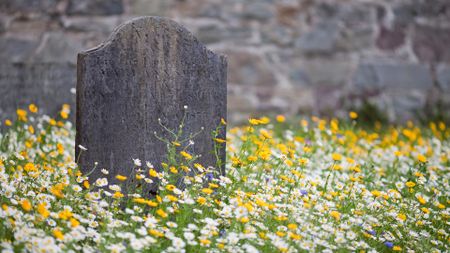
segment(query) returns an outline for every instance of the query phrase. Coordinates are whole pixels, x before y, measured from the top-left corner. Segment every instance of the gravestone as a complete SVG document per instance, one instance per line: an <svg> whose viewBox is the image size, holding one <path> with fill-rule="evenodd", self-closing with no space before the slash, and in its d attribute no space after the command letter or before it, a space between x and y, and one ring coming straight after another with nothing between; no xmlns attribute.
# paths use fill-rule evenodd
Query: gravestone
<svg viewBox="0 0 450 253"><path fill-rule="evenodd" d="M204 166L216 166L216 156L212 153L215 144L210 133L220 124L222 118L226 119L226 78L227 62L224 56L215 54L203 45L187 30L173 21L158 17L141 17L130 21L118 27L104 43L95 48L78 54L77 73L76 158L80 154L79 163L82 171L86 173L93 169L94 163L98 163L90 179L102 177L100 169L105 168L109 170L109 179L113 182L116 174L131 176L134 166L132 158L142 159L142 169L146 169L145 162L151 162L157 170L161 170L161 162L165 161L167 150L166 144L155 137L155 131L158 136L169 137L157 120L170 129L177 129L186 112L184 137L202 131L193 140L195 145L189 145L187 149L189 153L202 155L197 161ZM221 160L225 161L225 148L222 143L218 153ZM225 138L224 127L217 138ZM82 153L78 145L86 147L87 151ZM224 170L223 166L217 170L223 174Z"/></svg>

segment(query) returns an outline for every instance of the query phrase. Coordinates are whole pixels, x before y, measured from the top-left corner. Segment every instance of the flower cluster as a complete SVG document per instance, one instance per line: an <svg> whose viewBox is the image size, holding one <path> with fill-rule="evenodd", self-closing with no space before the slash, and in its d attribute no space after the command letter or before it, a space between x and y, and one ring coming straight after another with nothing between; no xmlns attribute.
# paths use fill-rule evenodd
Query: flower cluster
<svg viewBox="0 0 450 253"><path fill-rule="evenodd" d="M7 129L0 137L0 251L5 252L80 252L280 252L316 251L321 252L383 252L394 251L417 252L449 252L449 216L450 131L444 123L432 123L425 129L410 123L403 127L383 126L378 125L373 129L364 129L355 124L358 114L350 113L350 123L314 118L294 122L279 114L274 121L266 117L249 119L249 125L231 128L226 139L212 137L218 145L227 145L226 177L217 173L218 169L196 162L197 154L192 154L187 147L196 144L192 140L180 138L181 130L170 140L164 140L168 147L167 161L161 165L162 170L155 169L151 162L132 158L135 167L130 175L111 175L107 169L99 168L104 176L94 180L79 171L74 154L74 129L66 120L71 110L66 104L56 118L44 116L37 117L38 108L33 104L27 110L17 109L17 120L8 120L3 123ZM141 192L145 184L153 185L158 182L156 196L147 196ZM125 189L130 177L143 184ZM85 152L89 152L89 147L79 147Z"/></svg>

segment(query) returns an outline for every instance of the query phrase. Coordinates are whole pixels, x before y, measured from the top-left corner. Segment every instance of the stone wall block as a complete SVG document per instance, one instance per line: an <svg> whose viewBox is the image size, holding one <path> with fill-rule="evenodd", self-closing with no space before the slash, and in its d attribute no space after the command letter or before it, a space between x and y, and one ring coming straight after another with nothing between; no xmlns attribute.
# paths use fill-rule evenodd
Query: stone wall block
<svg viewBox="0 0 450 253"><path fill-rule="evenodd" d="M225 55L227 55L229 64L229 78L228 80L230 84L235 84L247 86L257 87L272 86L276 84L276 80L271 68L264 60L262 56L257 55L246 52L236 51L225 51Z"/></svg>
<svg viewBox="0 0 450 253"><path fill-rule="evenodd" d="M0 122L7 118L15 117L15 112L17 108L25 108L31 103L35 103L40 109L40 113L52 116L56 116L62 105L66 103L71 105L72 110L71 117L72 121L74 120L75 100L75 96L70 90L75 87L76 79L76 65L68 63L7 63L3 62L0 66L0 92L1 96L0 103Z"/></svg>
<svg viewBox="0 0 450 253"><path fill-rule="evenodd" d="M439 65L437 68L437 77L438 83L440 87L444 92L449 93L450 93L450 65Z"/></svg>
<svg viewBox="0 0 450 253"><path fill-rule="evenodd" d="M409 1L403 1L398 3L393 6L393 13L395 17L395 23L402 25L408 25L413 23L419 18L431 19L440 20L450 20L450 2L447 0L435 0L431 1L427 0L411 0Z"/></svg>
<svg viewBox="0 0 450 253"><path fill-rule="evenodd" d="M432 78L429 69L426 65L401 63L364 63L359 65L353 77L353 83L356 89L367 90L377 90L381 89L398 90L405 92L411 89L426 90L432 88L433 84Z"/></svg>
<svg viewBox="0 0 450 253"><path fill-rule="evenodd" d="M299 60L294 60L294 62L288 62L291 66L291 70L289 74L292 83L297 86L301 86L305 84L311 87L315 87L323 85L333 87L342 87L346 85L356 63L351 57L341 57L343 56L331 58L316 57Z"/></svg>
<svg viewBox="0 0 450 253"><path fill-rule="evenodd" d="M31 14L40 14L42 15L55 13L58 9L58 4L63 0L2 0L0 3L0 12L11 14L18 14L22 16L28 16Z"/></svg>
<svg viewBox="0 0 450 253"><path fill-rule="evenodd" d="M262 21L266 21L274 18L276 13L275 10L274 5L269 2L271 1L252 0L250 1L246 1L248 2L243 5L243 9L241 14L244 19L248 19Z"/></svg>
<svg viewBox="0 0 450 253"><path fill-rule="evenodd" d="M130 10L129 14L135 15L148 16L167 16L167 15L170 10L174 5L175 0L131 0L129 4L130 4Z"/></svg>
<svg viewBox="0 0 450 253"><path fill-rule="evenodd" d="M412 40L413 46L413 50L416 55L421 61L428 62L443 62L450 63L450 52L449 48L450 42L450 28L440 28L428 26L420 25L416 25L414 33Z"/></svg>
<svg viewBox="0 0 450 253"><path fill-rule="evenodd" d="M405 40L405 30L402 26L396 25L391 29L388 28L383 25L382 24L379 28L378 38L377 36L376 43L377 47L383 50L393 50L399 47L404 44Z"/></svg>
<svg viewBox="0 0 450 253"><path fill-rule="evenodd" d="M120 24L120 18L116 16L106 16L108 17L102 16L96 16L94 17L66 17L62 19L62 23L64 27L67 31L83 33L96 33L108 35L113 31L116 26Z"/></svg>
<svg viewBox="0 0 450 253"><path fill-rule="evenodd" d="M85 16L92 15L114 15L123 14L124 10L123 0L106 0L108 1L102 0L69 0L68 6L66 11L68 15L81 15Z"/></svg>
<svg viewBox="0 0 450 253"><path fill-rule="evenodd" d="M16 38L8 38L0 37L0 62L5 63L15 63L26 62L39 44L35 41L27 40Z"/></svg>
<svg viewBox="0 0 450 253"><path fill-rule="evenodd" d="M41 43L38 48L35 54L31 59L33 62L56 63L76 63L76 54L83 49L83 44L78 38L70 36L66 33L60 32L51 32L44 34Z"/></svg>
<svg viewBox="0 0 450 253"><path fill-rule="evenodd" d="M325 22L318 24L314 27L308 32L299 36L295 42L295 47L301 52L307 54L330 54L334 52L336 47L337 42L339 38L339 25L334 22Z"/></svg>
<svg viewBox="0 0 450 253"><path fill-rule="evenodd" d="M295 33L295 32L292 28L285 25L281 25L277 23L267 26L263 26L261 30L262 38L262 42L263 44L268 43L275 44L282 47L289 47L293 44Z"/></svg>

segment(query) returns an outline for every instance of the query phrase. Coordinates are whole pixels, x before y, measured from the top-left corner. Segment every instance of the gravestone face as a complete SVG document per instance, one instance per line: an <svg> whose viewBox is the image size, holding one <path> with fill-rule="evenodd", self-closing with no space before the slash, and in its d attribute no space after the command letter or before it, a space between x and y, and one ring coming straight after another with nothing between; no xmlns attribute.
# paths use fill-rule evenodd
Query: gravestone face
<svg viewBox="0 0 450 253"><path fill-rule="evenodd" d="M88 151L81 153L79 164L83 172L90 172L97 161L97 169L91 174L90 180L103 176L99 170L106 167L110 172L109 176L112 182L115 175L119 174L127 176L131 175L134 166L132 158L139 158L142 162L141 168L145 169L145 161L151 162L155 168L161 170L161 162L165 161L167 150L166 144L156 138L154 132L159 136L168 137L168 133L158 124L158 119L170 129L177 129L186 111L184 137L202 131L193 140L195 144L188 147L187 152L201 155L198 162L205 166L216 166L216 157L212 152L215 146L210 133L220 124L221 118L226 118L226 76L227 64L226 57L212 53L204 46L187 30L173 21L157 17L142 17L130 21L118 27L106 42L93 49L78 54L76 138L76 157L80 152L78 145L86 147ZM225 161L225 148L222 144L219 150L219 157ZM218 137L225 138L224 128ZM224 173L223 168L219 168L220 172Z"/></svg>

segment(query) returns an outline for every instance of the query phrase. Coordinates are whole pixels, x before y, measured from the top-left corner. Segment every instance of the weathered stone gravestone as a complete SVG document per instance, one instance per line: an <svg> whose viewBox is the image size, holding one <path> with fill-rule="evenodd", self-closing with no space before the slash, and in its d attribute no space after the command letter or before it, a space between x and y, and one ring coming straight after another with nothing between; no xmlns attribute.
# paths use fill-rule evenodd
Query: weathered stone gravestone
<svg viewBox="0 0 450 253"><path fill-rule="evenodd" d="M201 131L194 139L195 144L188 147L187 152L201 155L198 162L205 166L216 166L216 156L212 152L215 145L210 133L220 124L221 118L226 118L226 80L227 62L225 57L211 52L203 45L187 30L173 21L157 17L142 17L130 21L118 27L106 42L99 46L78 55L77 78L76 157L80 154L79 144L89 149L79 157L79 164L83 172L91 171L97 161L96 169L89 178L93 179L103 176L99 169L108 168L112 182L117 174L129 176L134 166L132 158L138 158L143 161L142 168L146 168L145 161L151 162L157 169L161 169L161 164L165 159L167 150L166 144L156 138L154 132L161 136L168 137L168 133L158 124L158 119L170 129L177 129L187 108L184 131L185 136ZM223 144L219 151L219 157L225 161L225 148ZM225 129L220 133L219 138L225 138ZM225 173L221 167L220 172Z"/></svg>

